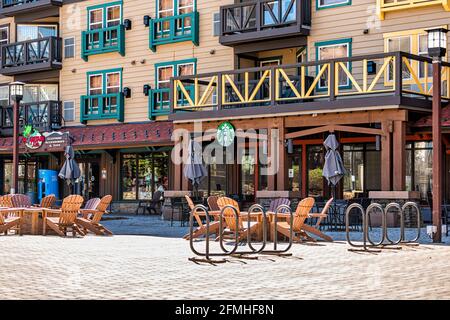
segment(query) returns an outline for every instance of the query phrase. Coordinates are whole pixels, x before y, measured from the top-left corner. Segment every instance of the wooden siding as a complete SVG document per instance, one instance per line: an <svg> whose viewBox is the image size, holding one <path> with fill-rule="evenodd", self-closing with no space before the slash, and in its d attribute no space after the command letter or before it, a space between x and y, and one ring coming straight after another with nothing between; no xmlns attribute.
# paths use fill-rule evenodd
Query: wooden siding
<svg viewBox="0 0 450 320"><path fill-rule="evenodd" d="M82 31L87 29L87 7L106 2L98 0L91 0L63 6L60 10L61 37L65 38L74 36L76 45L75 50L77 56L73 59L63 59L63 68L60 74L60 86L61 100L75 101L76 115L76 120L65 125L79 125L79 117L80 95L86 94L87 87L86 72L114 68L123 68L123 81L122 86L131 88L132 97L125 100L125 122L148 121L148 98L143 93L143 84L149 84L155 88L155 63L197 58L197 72L201 73L219 70L233 69L233 53L231 48L222 46L218 42L218 37L213 37L213 13L219 12L220 5L232 3L232 0L223 1L217 0L205 1L199 0L196 5L200 15L200 45L196 46L191 42L183 42L174 44L160 45L154 54L149 48L149 28L143 25L143 16L148 15L155 19L156 11L156 0L144 1L124 1L123 8L123 19L130 19L132 23L132 29L125 32L125 57L120 56L117 52L90 56L88 62L84 62L80 56L81 45L80 40ZM115 123L115 119L102 121L89 121L88 124ZM209 53L213 50L214 54Z"/></svg>

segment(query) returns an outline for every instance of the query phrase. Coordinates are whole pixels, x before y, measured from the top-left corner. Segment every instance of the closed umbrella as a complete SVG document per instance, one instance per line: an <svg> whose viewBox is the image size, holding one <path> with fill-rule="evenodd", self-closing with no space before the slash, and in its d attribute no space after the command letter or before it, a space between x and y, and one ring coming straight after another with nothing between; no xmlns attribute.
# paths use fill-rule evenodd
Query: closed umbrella
<svg viewBox="0 0 450 320"><path fill-rule="evenodd" d="M207 170L203 164L202 157L202 149L201 145L197 142L192 139L188 151L188 156L187 161L184 167L184 176L191 181L195 192L198 192L198 187L202 179L207 176Z"/></svg>
<svg viewBox="0 0 450 320"><path fill-rule="evenodd" d="M58 175L61 179L66 180L69 186L70 185L74 186L75 180L79 178L81 174L80 170L78 166L78 165L74 159L75 158L75 154L72 146L66 146L64 156L65 154L66 160Z"/></svg>
<svg viewBox="0 0 450 320"><path fill-rule="evenodd" d="M326 149L325 161L322 175L327 179L328 183L332 186L333 190L333 210L336 214L336 186L337 184L347 172L344 166L342 158L338 151L339 144L334 134L330 134L323 143Z"/></svg>

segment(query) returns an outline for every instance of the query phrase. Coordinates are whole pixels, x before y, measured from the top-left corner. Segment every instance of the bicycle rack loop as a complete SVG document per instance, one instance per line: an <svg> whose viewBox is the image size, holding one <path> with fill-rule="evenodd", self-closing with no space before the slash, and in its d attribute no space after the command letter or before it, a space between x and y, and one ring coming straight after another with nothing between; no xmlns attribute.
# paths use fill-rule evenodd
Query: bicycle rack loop
<svg viewBox="0 0 450 320"><path fill-rule="evenodd" d="M273 214L274 216L273 237L273 241L274 245L273 250L265 250L260 253L267 254L277 255L284 256L291 256L293 253L287 253L292 246L293 230L293 222L294 218L292 210L289 205L280 205ZM289 244L285 248L281 250L277 249L278 241L278 213L289 213L290 217L290 229Z"/></svg>
<svg viewBox="0 0 450 320"><path fill-rule="evenodd" d="M404 204L401 209L402 209L401 214L401 218L403 221L403 227L401 231L401 243L406 244L418 244L418 241L420 237L421 231L421 211L418 205L414 202L409 201ZM411 240L406 240L405 237L405 231L404 218L405 212L408 207L412 207L416 210L417 218L417 223L416 230L417 228L417 233L415 238Z"/></svg>
<svg viewBox="0 0 450 320"><path fill-rule="evenodd" d="M198 204L191 211L189 221L189 227L190 227L189 231L190 239L189 237L191 251L196 255L201 257L205 257L205 259L201 259L194 257L189 259L190 261L197 262L220 263L226 262L226 259L217 260L213 260L209 257L214 256L225 256L230 254L228 253L210 253L209 243L210 241L210 216L208 210L208 208L203 205ZM206 231L205 238L206 236L205 252L200 252L195 249L193 241L194 227L193 223L194 221L194 213L204 213L205 217L206 227ZM220 219L219 224L219 230L221 233L222 227L222 222ZM237 250L237 242L235 245L234 251Z"/></svg>
<svg viewBox="0 0 450 320"><path fill-rule="evenodd" d="M345 214L345 220L346 226L345 224L346 234L346 239L349 245L355 248L363 248L363 250L368 250L368 247L366 239L366 214L365 210L362 205L357 203L354 203L347 207ZM357 209L360 213L362 218L362 223L363 243L362 245L356 244L353 243L350 238L350 213L353 209ZM351 251L356 250L354 249L347 249Z"/></svg>
<svg viewBox="0 0 450 320"><path fill-rule="evenodd" d="M398 245L402 240L402 236L404 229L404 219L403 210L401 206L397 203L396 202L392 202L387 205L386 206L384 210L385 222L385 227L383 231L384 236L385 240L389 242L392 245ZM387 216L391 208L395 208L400 215L400 234L399 238L395 241L392 241L389 237L388 233L387 220Z"/></svg>
<svg viewBox="0 0 450 320"><path fill-rule="evenodd" d="M384 236L386 228L386 221L385 212L381 204L377 203L371 203L367 208L365 214L365 224L363 228L363 233L364 231L366 239L370 244L371 246L375 247L383 245L385 238ZM381 214L382 218L382 230L381 239L377 242L372 241L370 237L369 227L370 215L374 208L378 209Z"/></svg>

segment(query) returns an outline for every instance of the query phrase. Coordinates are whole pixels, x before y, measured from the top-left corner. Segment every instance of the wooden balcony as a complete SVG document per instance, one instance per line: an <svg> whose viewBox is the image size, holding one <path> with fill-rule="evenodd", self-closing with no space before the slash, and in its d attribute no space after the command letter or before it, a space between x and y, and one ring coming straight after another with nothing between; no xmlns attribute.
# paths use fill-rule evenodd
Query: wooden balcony
<svg viewBox="0 0 450 320"><path fill-rule="evenodd" d="M89 95L81 96L80 115L80 122L85 123L89 120L94 120L115 119L121 122L125 121L124 120L124 95L121 91L116 93L103 94L95 95Z"/></svg>
<svg viewBox="0 0 450 320"><path fill-rule="evenodd" d="M81 55L82 59L86 61L88 60L88 56L93 55L106 53L111 52L118 52L121 56L125 56L125 28L123 24L115 26L85 31L82 32L81 45Z"/></svg>
<svg viewBox="0 0 450 320"><path fill-rule="evenodd" d="M42 18L53 15L54 13L58 13L59 9L58 8L62 6L63 2L62 0L1 0L0 5L0 15L9 17L28 13L32 13L34 14L38 11L42 12L45 15L39 15L39 18Z"/></svg>
<svg viewBox="0 0 450 320"><path fill-rule="evenodd" d="M61 129L63 123L62 110L60 101L55 101L46 101L21 104L19 116L19 121L21 129L26 125L31 125L40 131L49 131ZM13 127L13 107L11 106L0 108L1 135L6 136L11 136Z"/></svg>
<svg viewBox="0 0 450 320"><path fill-rule="evenodd" d="M385 13L394 11L405 10L416 8L421 8L427 6L431 6L442 5L445 11L450 11L450 0L377 0L377 11L379 16L381 20L385 20Z"/></svg>
<svg viewBox="0 0 450 320"><path fill-rule="evenodd" d="M236 70L172 78L170 95L171 109L170 119L176 121L208 120L226 118L251 118L271 116L275 114L306 114L391 108L410 108L430 110L432 94L431 59L402 52L395 52L372 55L311 62L296 64ZM444 102L450 101L450 63L444 62L442 74L443 87L442 96Z"/></svg>
<svg viewBox="0 0 450 320"><path fill-rule="evenodd" d="M155 52L158 45L187 41L191 41L194 45L198 46L199 42L199 13L196 11L180 15L154 19L150 20L150 31L149 46L152 51Z"/></svg>
<svg viewBox="0 0 450 320"><path fill-rule="evenodd" d="M57 37L46 37L41 39L29 40L0 46L1 52L0 74L9 76L27 73L62 69L62 39Z"/></svg>
<svg viewBox="0 0 450 320"><path fill-rule="evenodd" d="M253 0L231 5L223 6L220 8L221 20L221 31L219 41L222 45L232 46L244 43L298 36L305 36L309 35L311 23L311 2L303 0L292 0L288 1L276 0Z"/></svg>

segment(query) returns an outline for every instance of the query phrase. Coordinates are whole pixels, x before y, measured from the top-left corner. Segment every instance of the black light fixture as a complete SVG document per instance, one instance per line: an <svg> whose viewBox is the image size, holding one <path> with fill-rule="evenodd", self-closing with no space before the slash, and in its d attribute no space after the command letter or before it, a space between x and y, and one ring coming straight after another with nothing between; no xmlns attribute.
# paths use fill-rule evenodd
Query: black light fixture
<svg viewBox="0 0 450 320"><path fill-rule="evenodd" d="M433 28L435 29L431 29L427 30L428 34L428 55L431 57L436 58L440 58L444 56L445 56L446 52L447 42L447 36L448 30L444 28Z"/></svg>
<svg viewBox="0 0 450 320"><path fill-rule="evenodd" d="M131 89L128 87L124 87L123 89L123 93L125 97L126 98L130 98L131 96Z"/></svg>
<svg viewBox="0 0 450 320"><path fill-rule="evenodd" d="M287 148L287 152L288 154L292 154L293 152L293 139L287 139L286 144Z"/></svg>
<svg viewBox="0 0 450 320"><path fill-rule="evenodd" d="M376 135L375 145L375 149L376 151L380 151L381 149L381 137L380 135Z"/></svg>
<svg viewBox="0 0 450 320"><path fill-rule="evenodd" d="M143 18L143 24L147 27L149 26L150 22L151 19L149 15L145 15Z"/></svg>
<svg viewBox="0 0 450 320"><path fill-rule="evenodd" d="M151 91L151 86L147 84L146 83L143 87L143 92L145 96L148 96L149 94L150 89Z"/></svg>
<svg viewBox="0 0 450 320"><path fill-rule="evenodd" d="M376 74L376 62L374 61L367 61L367 73L370 75Z"/></svg>
<svg viewBox="0 0 450 320"><path fill-rule="evenodd" d="M132 27L132 23L130 19L125 19L123 23L126 30L130 30Z"/></svg>
<svg viewBox="0 0 450 320"><path fill-rule="evenodd" d="M22 82L16 81L9 84L9 91L11 100L15 101L16 102L20 101L23 99L24 87L25 84Z"/></svg>

